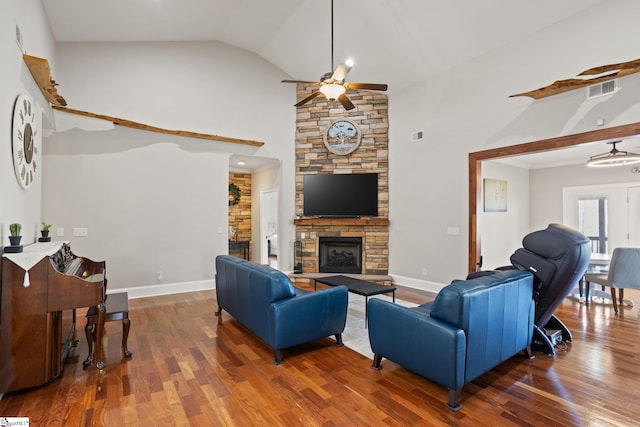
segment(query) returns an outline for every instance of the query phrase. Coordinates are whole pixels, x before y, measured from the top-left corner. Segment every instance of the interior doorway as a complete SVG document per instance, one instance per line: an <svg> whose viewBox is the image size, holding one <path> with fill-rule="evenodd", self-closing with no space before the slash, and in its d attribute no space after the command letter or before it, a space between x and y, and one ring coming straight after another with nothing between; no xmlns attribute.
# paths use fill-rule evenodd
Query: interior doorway
<svg viewBox="0 0 640 427"><path fill-rule="evenodd" d="M261 233L260 243L261 247L261 263L269 265L274 268L278 269L278 260L280 252L280 247L278 223L278 219L279 213L278 209L279 203L279 192L277 188L261 191L260 203Z"/></svg>
<svg viewBox="0 0 640 427"><path fill-rule="evenodd" d="M482 207L482 161L487 160L521 155L531 153L561 149L590 142L624 138L640 134L640 122L635 123L554 138L476 152L469 153L469 189L468 193L469 199L469 230L468 271L474 271L480 259L481 254L480 235L480 217L478 213Z"/></svg>

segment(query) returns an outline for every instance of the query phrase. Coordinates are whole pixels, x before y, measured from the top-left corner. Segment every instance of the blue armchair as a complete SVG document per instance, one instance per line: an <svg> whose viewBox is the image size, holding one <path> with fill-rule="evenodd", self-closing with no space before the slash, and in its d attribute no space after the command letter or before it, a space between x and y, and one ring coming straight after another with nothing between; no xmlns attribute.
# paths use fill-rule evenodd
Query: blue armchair
<svg viewBox="0 0 640 427"><path fill-rule="evenodd" d="M377 299L369 299L369 339L374 356L372 368L379 370L384 357L424 377L449 388L450 392L447 407L455 411L460 410L459 397L463 385L471 381L524 349L525 355L532 358L530 349L534 324L533 277L531 273L517 270L510 270L463 281L455 281L441 290L433 302L412 308L408 308Z"/></svg>

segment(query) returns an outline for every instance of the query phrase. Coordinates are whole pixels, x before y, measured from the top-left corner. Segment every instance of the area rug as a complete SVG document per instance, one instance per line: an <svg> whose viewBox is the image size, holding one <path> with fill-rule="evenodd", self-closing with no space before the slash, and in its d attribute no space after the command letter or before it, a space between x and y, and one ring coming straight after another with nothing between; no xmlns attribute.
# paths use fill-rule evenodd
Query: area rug
<svg viewBox="0 0 640 427"><path fill-rule="evenodd" d="M368 330L365 325L365 297L360 295L349 293L349 297L347 317L345 329L342 335L344 345L361 354L368 357L373 357L369 341ZM414 307L418 304L407 302L402 300L396 299L395 303L399 305L410 307ZM393 298L383 295L376 295L368 298L377 298L391 302Z"/></svg>

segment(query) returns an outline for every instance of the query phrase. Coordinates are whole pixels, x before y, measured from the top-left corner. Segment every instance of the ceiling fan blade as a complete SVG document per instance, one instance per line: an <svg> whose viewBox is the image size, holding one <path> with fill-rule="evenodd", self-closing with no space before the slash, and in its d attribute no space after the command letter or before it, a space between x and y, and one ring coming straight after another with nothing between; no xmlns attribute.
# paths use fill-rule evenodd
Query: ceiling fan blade
<svg viewBox="0 0 640 427"><path fill-rule="evenodd" d="M341 94L338 98L345 110L350 110L355 108L355 106L354 105L346 95L347 94Z"/></svg>
<svg viewBox="0 0 640 427"><path fill-rule="evenodd" d="M351 83L346 83L345 86L348 89L359 89L372 90L385 91L389 88L387 84L364 83L349 82Z"/></svg>
<svg viewBox="0 0 640 427"><path fill-rule="evenodd" d="M334 81L344 81L345 78L349 71L350 71L351 67L343 63L339 64L331 77Z"/></svg>
<svg viewBox="0 0 640 427"><path fill-rule="evenodd" d="M320 82L316 81L311 81L293 80L281 80L282 83L293 83L312 84L320 84Z"/></svg>
<svg viewBox="0 0 640 427"><path fill-rule="evenodd" d="M322 93L320 91L316 91L312 93L307 97L295 104L293 105L297 107L298 107L303 105L310 101Z"/></svg>

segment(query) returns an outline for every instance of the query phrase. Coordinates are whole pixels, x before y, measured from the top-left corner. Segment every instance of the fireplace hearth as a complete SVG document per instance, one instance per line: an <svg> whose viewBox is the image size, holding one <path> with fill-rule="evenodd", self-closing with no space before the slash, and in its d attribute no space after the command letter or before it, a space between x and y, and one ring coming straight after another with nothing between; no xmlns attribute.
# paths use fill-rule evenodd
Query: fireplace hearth
<svg viewBox="0 0 640 427"><path fill-rule="evenodd" d="M330 273L343 273L362 274L362 237L319 237L319 248L318 252L319 256L319 272Z"/></svg>

